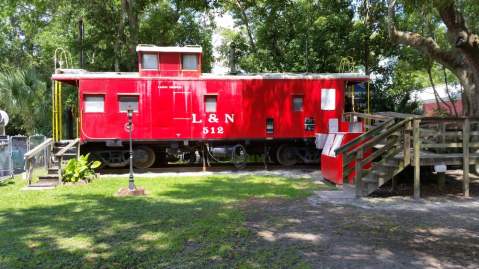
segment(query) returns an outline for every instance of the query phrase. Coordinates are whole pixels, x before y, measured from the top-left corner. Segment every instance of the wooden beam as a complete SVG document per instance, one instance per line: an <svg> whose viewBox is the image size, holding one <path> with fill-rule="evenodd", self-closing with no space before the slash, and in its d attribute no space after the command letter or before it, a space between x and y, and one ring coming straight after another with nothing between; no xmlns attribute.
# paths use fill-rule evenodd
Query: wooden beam
<svg viewBox="0 0 479 269"><path fill-rule="evenodd" d="M420 135L420 119L414 119L413 122L413 132L414 154L414 199L419 199L420 197L420 150L421 146Z"/></svg>
<svg viewBox="0 0 479 269"><path fill-rule="evenodd" d="M361 198L363 193L362 174L362 165L363 151L361 148L360 150L356 152L355 169L355 184L356 198Z"/></svg>
<svg viewBox="0 0 479 269"><path fill-rule="evenodd" d="M411 137L410 133L411 129L411 122L407 122L405 127L406 127L403 131L403 148L404 162L404 166L406 166L410 164L411 160Z"/></svg>
<svg viewBox="0 0 479 269"><path fill-rule="evenodd" d="M470 122L468 118L466 118L464 122L463 129L463 183L463 190L465 198L470 196L470 181L469 177L470 155L469 147L470 137Z"/></svg>

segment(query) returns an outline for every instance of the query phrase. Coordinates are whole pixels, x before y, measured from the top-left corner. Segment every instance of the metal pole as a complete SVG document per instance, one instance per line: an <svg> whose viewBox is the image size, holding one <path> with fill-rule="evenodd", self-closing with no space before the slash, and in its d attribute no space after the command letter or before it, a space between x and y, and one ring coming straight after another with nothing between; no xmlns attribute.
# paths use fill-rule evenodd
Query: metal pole
<svg viewBox="0 0 479 269"><path fill-rule="evenodd" d="M129 108L128 111L128 119L129 139L129 190L134 192L135 188L133 171L133 156L132 137L132 131L133 127L132 122L133 110Z"/></svg>

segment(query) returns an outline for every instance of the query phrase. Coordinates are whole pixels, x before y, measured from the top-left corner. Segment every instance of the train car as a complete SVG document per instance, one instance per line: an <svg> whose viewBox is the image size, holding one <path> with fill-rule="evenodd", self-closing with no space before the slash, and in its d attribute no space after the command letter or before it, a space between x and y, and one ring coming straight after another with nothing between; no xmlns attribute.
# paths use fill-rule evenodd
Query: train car
<svg viewBox="0 0 479 269"><path fill-rule="evenodd" d="M79 136L82 142L82 151L90 152L110 167L119 167L128 164L128 146L127 109L133 110L134 165L139 168L148 168L155 164L180 159L193 162L205 156L215 161L230 161L240 166L245 162L247 154L264 154L270 159L285 165L292 165L298 162L318 162L319 152L314 145L316 133L328 133L330 119L340 118L345 110L345 91L348 86L368 81L368 76L357 73L307 74L272 73L229 75L201 74L202 49L198 47L161 47L150 45L138 45L137 49L139 66L138 72L119 73L115 72L91 72L75 69L57 69L51 78L55 81L75 85L78 89Z"/></svg>

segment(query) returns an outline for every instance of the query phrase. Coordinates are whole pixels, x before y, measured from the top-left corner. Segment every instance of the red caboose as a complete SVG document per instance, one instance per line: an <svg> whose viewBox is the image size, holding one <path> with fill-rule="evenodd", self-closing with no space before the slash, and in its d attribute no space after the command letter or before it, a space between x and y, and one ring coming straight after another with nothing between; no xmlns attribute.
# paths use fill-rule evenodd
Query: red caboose
<svg viewBox="0 0 479 269"><path fill-rule="evenodd" d="M135 167L147 168L158 162L181 158L194 161L204 153L214 160L231 160L237 164L243 161L246 153L265 153L282 164L289 165L299 162L314 162L319 160L319 152L314 145L315 133L327 133L329 118L340 118L345 109L345 90L347 86L368 81L368 76L355 73L321 74L298 74L276 73L233 75L201 74L202 49L198 47L160 47L140 44L137 48L139 60L139 72L124 73L108 72L89 72L82 70L58 69L51 79L76 85L78 89L79 111L79 134L85 151L92 152L106 164L113 167L126 165L128 161L127 147L128 133L125 128L128 107L133 109L133 136L135 148Z"/></svg>

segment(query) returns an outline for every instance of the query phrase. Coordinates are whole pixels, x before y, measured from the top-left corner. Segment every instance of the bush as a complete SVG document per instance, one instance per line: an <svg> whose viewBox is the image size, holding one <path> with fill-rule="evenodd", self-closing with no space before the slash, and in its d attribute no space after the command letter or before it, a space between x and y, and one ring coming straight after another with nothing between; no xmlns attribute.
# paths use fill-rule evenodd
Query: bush
<svg viewBox="0 0 479 269"><path fill-rule="evenodd" d="M86 182L90 182L93 178L97 178L96 177L95 169L101 166L101 162L96 160L89 162L89 154L85 155L79 156L79 159L70 159L67 163L64 170L62 172L62 178L63 182L72 182L74 183L84 179Z"/></svg>

